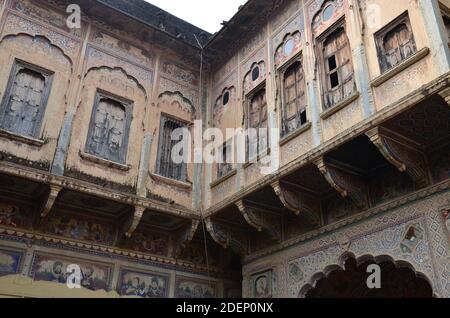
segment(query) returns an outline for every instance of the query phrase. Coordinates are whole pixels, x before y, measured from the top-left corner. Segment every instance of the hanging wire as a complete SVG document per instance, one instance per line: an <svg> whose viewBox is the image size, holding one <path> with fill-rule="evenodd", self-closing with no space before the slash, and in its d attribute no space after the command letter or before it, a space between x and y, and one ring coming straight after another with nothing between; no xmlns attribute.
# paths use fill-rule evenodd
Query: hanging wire
<svg viewBox="0 0 450 318"><path fill-rule="evenodd" d="M197 42L200 49L200 60L199 81L199 100L202 101L203 91L202 92L203 82L203 60L204 48L201 44L196 34L193 34ZM200 209L201 211L201 219L203 235L206 261L208 280L209 278L209 283L211 283L211 279L209 262L209 258L207 240L206 230L203 213L202 209Z"/></svg>

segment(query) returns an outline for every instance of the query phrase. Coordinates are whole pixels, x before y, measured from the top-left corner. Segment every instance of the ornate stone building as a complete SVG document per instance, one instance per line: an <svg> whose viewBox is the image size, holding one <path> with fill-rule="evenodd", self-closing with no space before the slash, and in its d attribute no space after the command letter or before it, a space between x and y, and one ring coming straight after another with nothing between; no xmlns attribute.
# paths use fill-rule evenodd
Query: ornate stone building
<svg viewBox="0 0 450 318"><path fill-rule="evenodd" d="M250 0L213 36L141 0L0 0L0 296L163 297L371 297L450 296L450 30L450 1L326 0ZM196 120L204 122L200 129L259 128L259 132L279 128L279 133L251 135L246 141L246 160L223 163L176 163L169 159L174 143L169 136L180 127L194 131ZM366 287L367 267L377 263L382 271L382 289L371 290ZM68 28L66 8L73 2L82 8L81 28ZM238 144L233 137L213 149L226 157L236 157ZM79 266L82 289L68 289L65 284L75 271L71 265ZM261 173L265 161L280 163L275 173Z"/></svg>

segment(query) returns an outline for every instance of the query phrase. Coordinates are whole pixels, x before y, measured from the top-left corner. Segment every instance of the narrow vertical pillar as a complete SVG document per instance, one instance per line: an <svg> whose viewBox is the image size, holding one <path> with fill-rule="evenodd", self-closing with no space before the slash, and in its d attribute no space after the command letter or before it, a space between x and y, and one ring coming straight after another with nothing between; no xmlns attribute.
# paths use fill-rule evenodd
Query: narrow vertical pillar
<svg viewBox="0 0 450 318"><path fill-rule="evenodd" d="M349 19L350 29L349 36L352 46L352 54L354 62L355 72L355 78L362 100L363 112L365 119L376 113L369 74L369 70L366 55L366 51L363 40L363 29L361 23L359 6L356 0L349 0L350 5L349 12Z"/></svg>
<svg viewBox="0 0 450 318"><path fill-rule="evenodd" d="M438 0L427 0L425 1L418 1L419 9L422 15L425 26L425 30L429 41L431 57L436 68L440 76L450 71L450 50L448 44L448 35L444 25L441 11Z"/></svg>

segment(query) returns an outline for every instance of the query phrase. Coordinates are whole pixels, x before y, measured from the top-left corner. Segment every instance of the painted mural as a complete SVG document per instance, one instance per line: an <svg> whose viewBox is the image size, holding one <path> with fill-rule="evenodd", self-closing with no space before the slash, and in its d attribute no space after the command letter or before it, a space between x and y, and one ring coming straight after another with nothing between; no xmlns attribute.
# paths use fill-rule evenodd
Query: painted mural
<svg viewBox="0 0 450 318"><path fill-rule="evenodd" d="M91 263L82 261L78 259L68 259L57 256L35 254L32 266L31 275L35 281L45 281L65 284L70 274L67 271L68 265L75 264L79 266L81 270L81 287L94 291L97 290L109 290L112 269L110 266Z"/></svg>
<svg viewBox="0 0 450 318"><path fill-rule="evenodd" d="M19 207L7 204L1 203L0 204L0 225L16 228L21 227L25 227L25 221L26 217Z"/></svg>
<svg viewBox="0 0 450 318"><path fill-rule="evenodd" d="M124 269L120 271L120 275L119 282L117 290L121 296L132 296L144 298L166 298L168 289L168 277L158 274L139 272Z"/></svg>
<svg viewBox="0 0 450 318"><path fill-rule="evenodd" d="M186 278L178 278L176 285L176 297L181 298L212 298L216 297L216 288L215 284L210 283L206 281L197 280Z"/></svg>
<svg viewBox="0 0 450 318"><path fill-rule="evenodd" d="M8 250L0 250L0 277L2 276L19 273L20 267L20 266L23 254L24 253L16 251Z"/></svg>
<svg viewBox="0 0 450 318"><path fill-rule="evenodd" d="M153 234L147 233L148 234L139 233L135 233L132 237L124 242L124 247L131 250L136 251L152 254L164 256L168 255L168 243L167 245L168 240L167 236Z"/></svg>
<svg viewBox="0 0 450 318"><path fill-rule="evenodd" d="M73 239L87 241L92 241L101 244L110 245L114 243L115 232L113 226L99 223L93 220L71 215L59 215L51 218L45 225L44 230L47 233L61 236Z"/></svg>
<svg viewBox="0 0 450 318"><path fill-rule="evenodd" d="M272 298L272 270L257 274L252 277L252 281L253 297L256 298Z"/></svg>

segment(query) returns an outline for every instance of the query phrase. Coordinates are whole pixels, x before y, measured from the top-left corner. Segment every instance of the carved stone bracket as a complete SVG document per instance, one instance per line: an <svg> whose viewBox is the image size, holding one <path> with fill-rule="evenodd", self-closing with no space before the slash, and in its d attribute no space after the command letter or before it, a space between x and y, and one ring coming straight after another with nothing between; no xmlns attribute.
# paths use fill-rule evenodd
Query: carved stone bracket
<svg viewBox="0 0 450 318"><path fill-rule="evenodd" d="M370 207L367 183L359 176L355 173L334 164L326 163L323 157L314 162L324 176L327 181L334 189L340 193L342 197L349 197L356 205L359 209L365 210Z"/></svg>
<svg viewBox="0 0 450 318"><path fill-rule="evenodd" d="M176 233L174 245L174 253L175 257L179 256L181 252L185 247L186 245L192 241L200 223L200 221L198 220L192 220L190 223L185 226L184 226Z"/></svg>
<svg viewBox="0 0 450 318"><path fill-rule="evenodd" d="M278 197L285 207L293 212L296 216L304 215L312 225L320 225L320 201L313 196L299 189L295 189L284 184L279 181L272 183L271 185L275 192Z"/></svg>
<svg viewBox="0 0 450 318"><path fill-rule="evenodd" d="M248 238L247 234L241 231L230 225L207 218L204 222L205 222L206 228L215 242L221 246L226 249L230 248L234 252L240 255L244 255L247 251L248 245Z"/></svg>
<svg viewBox="0 0 450 318"><path fill-rule="evenodd" d="M40 215L42 219L44 219L48 217L55 202L60 192L63 188L63 187L56 185L50 185L50 191L44 202Z"/></svg>
<svg viewBox="0 0 450 318"><path fill-rule="evenodd" d="M139 206L134 207L134 211L133 215L130 220L127 224L129 224L130 225L126 227L124 231L127 238L130 238L134 232L135 232L141 221L143 216L146 209L145 207Z"/></svg>
<svg viewBox="0 0 450 318"><path fill-rule="evenodd" d="M446 101L449 106L450 106L450 88L446 88L446 89L440 92L439 95Z"/></svg>
<svg viewBox="0 0 450 318"><path fill-rule="evenodd" d="M272 212L263 210L262 208L244 202L241 200L236 203L236 205L248 224L253 227L260 232L264 231L268 233L272 238L278 241L281 240L281 221L279 217Z"/></svg>
<svg viewBox="0 0 450 318"><path fill-rule="evenodd" d="M429 178L425 155L417 149L417 147L405 138L398 134L381 127L376 127L365 133L386 159L389 162L397 168L401 172L407 172L419 188L426 187L429 183Z"/></svg>

